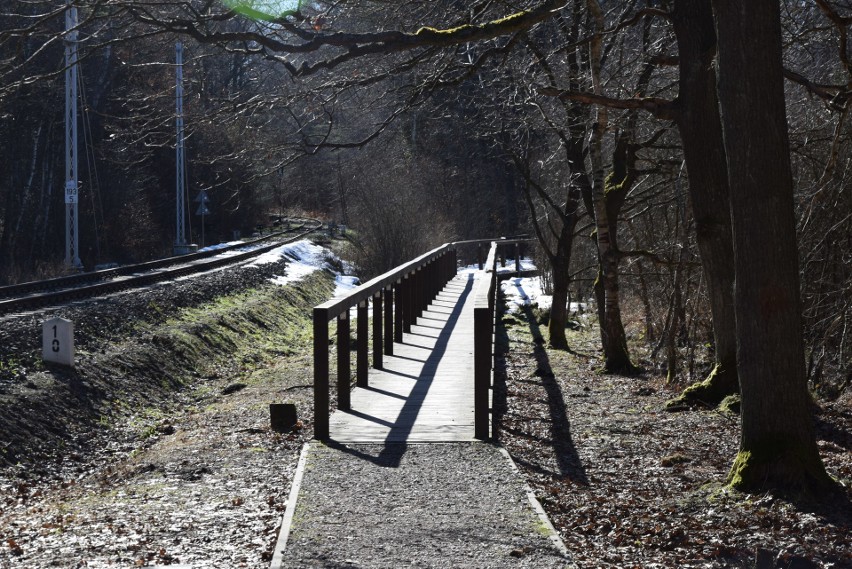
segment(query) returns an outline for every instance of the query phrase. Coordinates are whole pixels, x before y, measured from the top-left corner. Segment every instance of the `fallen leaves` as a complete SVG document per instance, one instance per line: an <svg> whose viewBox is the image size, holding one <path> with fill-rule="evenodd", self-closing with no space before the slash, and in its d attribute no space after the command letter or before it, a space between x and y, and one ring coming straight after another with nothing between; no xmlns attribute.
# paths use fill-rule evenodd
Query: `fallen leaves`
<svg viewBox="0 0 852 569"><path fill-rule="evenodd" d="M307 422L285 437L268 429L267 401L275 397L279 387L272 384L234 392L201 412L191 410L158 420L158 435L137 440L135 445L113 441L86 461L68 462L68 471L61 477L17 481L0 478L0 567L123 567L185 564L208 567L267 567L277 538L278 527L287 502L287 494L302 443L311 434L310 413L305 416ZM294 360L300 371L304 366L302 360ZM300 400L300 408L310 409L310 405ZM294 380L303 381L296 371ZM297 397L310 396L306 390Z"/></svg>
<svg viewBox="0 0 852 569"><path fill-rule="evenodd" d="M23 554L23 550L17 542L12 538L7 538L7 544L13 556L19 556Z"/></svg>
<svg viewBox="0 0 852 569"><path fill-rule="evenodd" d="M680 453L676 453L663 457L661 460L661 465L665 467L670 467L681 464L689 463L690 459L686 456Z"/></svg>
<svg viewBox="0 0 852 569"><path fill-rule="evenodd" d="M580 567L752 567L766 559L766 567L852 567L852 512L842 510L843 503L811 512L771 496L750 496L732 492L722 487L738 445L738 423L710 410L675 414L664 411L665 400L674 396L662 377L637 379L590 372L588 362L571 353L547 350L533 343L530 333L521 324L509 329L510 346L505 358L507 410L501 421L501 441L515 459ZM821 450L828 470L838 478L849 480L852 464L852 413L836 404L824 405L820 416ZM574 341L594 343L596 331L590 325L587 338L575 335ZM573 349L578 352L591 352L581 345ZM564 411L554 406L563 401Z"/></svg>

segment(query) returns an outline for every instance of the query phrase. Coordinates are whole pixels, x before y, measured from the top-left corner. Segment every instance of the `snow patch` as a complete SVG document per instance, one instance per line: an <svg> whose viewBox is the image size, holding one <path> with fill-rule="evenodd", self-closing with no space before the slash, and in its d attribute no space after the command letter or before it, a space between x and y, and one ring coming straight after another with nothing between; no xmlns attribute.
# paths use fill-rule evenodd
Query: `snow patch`
<svg viewBox="0 0 852 569"><path fill-rule="evenodd" d="M537 306L548 311L552 304L552 296L544 294L540 277L514 277L501 282L502 291L507 303L507 311L511 313L518 312L525 306ZM497 273L515 273L516 267L514 259L507 259L505 267L497 266ZM537 269L533 260L528 258L520 258L520 271L533 271ZM475 264L459 269L459 273L471 273L479 270L479 265Z"/></svg>
<svg viewBox="0 0 852 569"><path fill-rule="evenodd" d="M334 297L336 298L344 296L354 289L360 284L360 280L356 276L339 275L335 277L336 283L336 287Z"/></svg>
<svg viewBox="0 0 852 569"><path fill-rule="evenodd" d="M500 266L499 261L497 268L498 273L515 272L516 270L516 264L514 259L510 259L506 258L505 266ZM528 271L537 270L533 260L528 258L520 258L520 271Z"/></svg>
<svg viewBox="0 0 852 569"><path fill-rule="evenodd" d="M330 260L340 260L323 247L315 244L308 240L301 240L296 242L283 245L275 248L261 255L248 266L258 266L287 260L283 275L277 275L270 279L274 284L284 286L304 278L314 272L328 267ZM357 279L353 277L336 277L340 279Z"/></svg>
<svg viewBox="0 0 852 569"><path fill-rule="evenodd" d="M258 266L278 262L284 259L289 259L296 264L302 264L312 266L317 270L322 268L328 255L326 249L307 240L301 240L296 242L283 245L275 248L261 255L248 266Z"/></svg>
<svg viewBox="0 0 852 569"><path fill-rule="evenodd" d="M198 249L198 252L214 251L228 247L242 244L244 241L233 241L225 243L221 243L213 245L203 247Z"/></svg>
<svg viewBox="0 0 852 569"><path fill-rule="evenodd" d="M505 280L501 283L502 291L507 303L507 311L510 313L520 312L524 306L537 306L542 309L547 310L552 306L552 296L544 294L540 277L530 277L516 278L518 277ZM534 266L529 267L530 271Z"/></svg>
<svg viewBox="0 0 852 569"><path fill-rule="evenodd" d="M501 283L502 289L507 305L507 312L512 313L520 312L524 306L536 306L543 310L550 310L552 303L552 295L544 294L540 277L527 277L523 278L511 278ZM569 305L569 313L583 313L589 309L589 303L571 301Z"/></svg>

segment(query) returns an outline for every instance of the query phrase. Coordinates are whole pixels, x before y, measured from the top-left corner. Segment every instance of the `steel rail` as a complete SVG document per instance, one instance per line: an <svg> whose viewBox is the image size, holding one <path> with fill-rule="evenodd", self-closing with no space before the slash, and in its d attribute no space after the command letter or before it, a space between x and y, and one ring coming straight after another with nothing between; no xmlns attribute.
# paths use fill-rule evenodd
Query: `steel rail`
<svg viewBox="0 0 852 569"><path fill-rule="evenodd" d="M244 261L301 238L322 227L322 222L306 218L302 224L287 231L278 232L261 238L214 250L168 258L80 275L75 275L5 287L0 287L0 296L7 295L11 292L17 292L18 296L0 300L0 316L17 310L38 308L42 306L98 296L129 289L150 285L195 273L199 273ZM293 232L299 232L284 240L266 244L256 248L225 257L209 258ZM182 266L167 268L178 264Z"/></svg>

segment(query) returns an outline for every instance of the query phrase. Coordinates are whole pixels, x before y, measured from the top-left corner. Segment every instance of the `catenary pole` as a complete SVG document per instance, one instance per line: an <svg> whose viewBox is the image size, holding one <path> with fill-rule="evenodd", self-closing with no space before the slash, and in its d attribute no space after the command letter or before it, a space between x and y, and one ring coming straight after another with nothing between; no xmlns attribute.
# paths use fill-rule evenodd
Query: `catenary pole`
<svg viewBox="0 0 852 569"><path fill-rule="evenodd" d="M185 230L186 177L184 117L183 110L183 47L181 42L177 42L175 47L176 53L176 235L174 249L175 254L184 254L188 252Z"/></svg>
<svg viewBox="0 0 852 569"><path fill-rule="evenodd" d="M65 91L66 171L65 182L66 240L65 263L67 267L77 270L82 268L79 251L78 205L79 201L78 162L78 115L77 111L78 89L78 54L77 47L78 33L77 28L78 22L77 9L71 4L71 0L66 0L65 23Z"/></svg>

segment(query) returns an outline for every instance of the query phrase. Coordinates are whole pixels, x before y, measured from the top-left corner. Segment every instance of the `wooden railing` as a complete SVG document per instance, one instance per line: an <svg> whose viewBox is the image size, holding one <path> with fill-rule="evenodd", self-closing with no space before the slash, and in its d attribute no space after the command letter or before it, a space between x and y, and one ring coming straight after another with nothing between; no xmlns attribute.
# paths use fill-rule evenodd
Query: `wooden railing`
<svg viewBox="0 0 852 569"><path fill-rule="evenodd" d="M356 307L356 386L366 387L368 382L369 354L369 300L372 299L372 338L373 368L383 368L383 355L393 355L393 342L401 342L405 333L442 289L456 274L460 248L476 247L480 270L486 270L478 289L475 304L475 437L488 439L489 394L491 378L497 270L497 245L515 244L518 258L517 244L525 240L502 240L485 239L448 243L365 283L343 297L331 300L313 308L314 364L314 438L321 440L329 439L330 372L329 359L329 321L337 319L337 408L343 410L351 409L350 310ZM492 244L486 261L481 258L481 244Z"/></svg>
<svg viewBox="0 0 852 569"><path fill-rule="evenodd" d="M497 281L497 242L492 242L487 258L484 264L474 299L474 436L478 439L487 439L489 435L490 395L493 373L493 343Z"/></svg>
<svg viewBox="0 0 852 569"><path fill-rule="evenodd" d="M329 321L337 319L337 408L344 410L350 410L351 372L349 311L357 306L356 351L356 386L367 386L369 341L368 334L368 299L373 299L373 367L382 370L384 354L392 355L394 341L401 342L403 333L410 331L411 325L443 287L456 273L457 258L455 244L445 244L358 287L344 297L331 300L313 309L314 361L314 437L322 441L329 438Z"/></svg>
<svg viewBox="0 0 852 569"><path fill-rule="evenodd" d="M495 366L494 336L496 323L498 282L500 277L497 265L498 261L498 247L514 246L515 270L517 274L521 274L519 246L531 240L526 239L506 240L492 241L486 260L480 267L482 271L474 300L474 430L476 439L486 439L495 435L489 431L489 422L491 407L491 391Z"/></svg>

